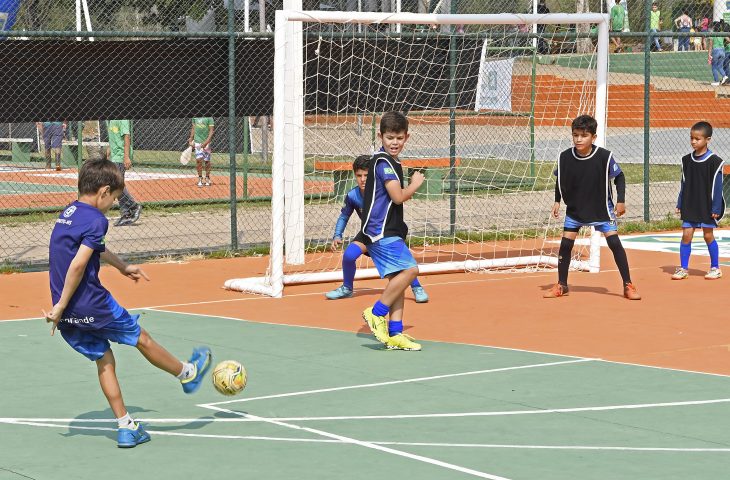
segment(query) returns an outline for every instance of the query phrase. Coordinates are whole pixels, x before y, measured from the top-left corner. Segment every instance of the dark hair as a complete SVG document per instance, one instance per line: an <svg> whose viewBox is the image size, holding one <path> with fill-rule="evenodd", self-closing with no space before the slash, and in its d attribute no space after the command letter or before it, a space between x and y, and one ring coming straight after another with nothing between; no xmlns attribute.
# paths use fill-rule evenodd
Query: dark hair
<svg viewBox="0 0 730 480"><path fill-rule="evenodd" d="M408 119L401 112L391 111L383 114L380 121L380 133L384 134L388 132L399 133L404 132L408 133Z"/></svg>
<svg viewBox="0 0 730 480"><path fill-rule="evenodd" d="M368 155L361 155L356 157L352 165L353 172L356 172L358 170L369 170L369 164L371 157Z"/></svg>
<svg viewBox="0 0 730 480"><path fill-rule="evenodd" d="M93 194L97 193L101 188L108 185L113 192L124 188L124 179L119 169L116 164L108 160L102 159L97 160L87 160L82 166L79 172L78 179L78 190L80 195Z"/></svg>
<svg viewBox="0 0 730 480"><path fill-rule="evenodd" d="M596 119L589 115L580 115L573 120L571 127L572 131L578 130L582 130L594 136L597 132L597 127L598 127Z"/></svg>
<svg viewBox="0 0 730 480"><path fill-rule="evenodd" d="M705 121L701 121L696 123L692 126L691 131L697 131L702 133L705 138L712 137L713 132L713 128L710 123Z"/></svg>

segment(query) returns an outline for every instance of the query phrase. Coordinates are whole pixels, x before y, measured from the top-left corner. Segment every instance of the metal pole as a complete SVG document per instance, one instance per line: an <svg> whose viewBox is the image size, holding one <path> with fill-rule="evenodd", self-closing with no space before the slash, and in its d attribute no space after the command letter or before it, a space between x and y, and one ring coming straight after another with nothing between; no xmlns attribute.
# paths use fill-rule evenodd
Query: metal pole
<svg viewBox="0 0 730 480"><path fill-rule="evenodd" d="M234 1L228 0L228 51L229 55L228 62L228 80L229 88L228 101L229 153L230 206L231 244L231 250L238 250L236 183L236 134L235 81L235 35L234 22L235 18Z"/></svg>
<svg viewBox="0 0 730 480"><path fill-rule="evenodd" d="M650 221L650 170L649 166L650 148L650 74L651 70L650 65L650 49L653 38L653 34L650 28L651 2L646 1L645 4L645 21L646 25L645 29L647 34L644 45L644 125L643 148L643 203L644 205L643 212L644 222Z"/></svg>
<svg viewBox="0 0 730 480"><path fill-rule="evenodd" d="M261 141L262 161L265 165L269 160L269 136L268 132L269 116L263 116L261 125ZM259 24L260 32L266 32L265 8L266 10L265 1L267 0L259 0Z"/></svg>
<svg viewBox="0 0 730 480"><path fill-rule="evenodd" d="M457 97L456 88L456 64L457 60L456 49L456 39L455 25L450 25L449 54L449 142L449 199L450 221L450 236L455 234L456 215L456 123L455 125L456 117ZM451 0L450 5L450 13L454 14L457 9L457 0Z"/></svg>
<svg viewBox="0 0 730 480"><path fill-rule="evenodd" d="M77 155L76 157L77 169L80 169L83 161L82 148L83 126L83 122L78 120L77 125ZM130 140L131 143L131 137Z"/></svg>
<svg viewBox="0 0 730 480"><path fill-rule="evenodd" d="M536 75L537 53L537 49L533 44L533 51L531 73L531 86L530 109L529 123L530 135L530 177L534 178L536 176L535 167L535 115L536 93Z"/></svg>

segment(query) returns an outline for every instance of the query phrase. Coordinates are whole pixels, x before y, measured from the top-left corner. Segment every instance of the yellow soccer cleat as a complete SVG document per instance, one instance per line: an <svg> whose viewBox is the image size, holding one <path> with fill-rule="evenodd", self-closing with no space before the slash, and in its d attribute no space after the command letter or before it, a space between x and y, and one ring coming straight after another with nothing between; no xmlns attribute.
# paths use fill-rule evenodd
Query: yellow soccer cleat
<svg viewBox="0 0 730 480"><path fill-rule="evenodd" d="M372 307L369 307L364 310L362 316L377 340L385 345L389 341L388 324L386 317L374 315L372 311Z"/></svg>
<svg viewBox="0 0 730 480"><path fill-rule="evenodd" d="M420 344L413 341L414 339L408 335L402 333L391 337L390 336L386 344L386 348L392 350L420 351L423 348Z"/></svg>

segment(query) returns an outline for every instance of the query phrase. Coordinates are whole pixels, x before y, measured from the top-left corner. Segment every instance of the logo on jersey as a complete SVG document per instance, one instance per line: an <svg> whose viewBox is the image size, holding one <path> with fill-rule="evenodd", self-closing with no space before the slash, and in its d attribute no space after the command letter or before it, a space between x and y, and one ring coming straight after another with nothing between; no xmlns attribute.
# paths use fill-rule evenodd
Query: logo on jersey
<svg viewBox="0 0 730 480"><path fill-rule="evenodd" d="M78 207L71 205L73 206L69 206L63 213L64 218L68 218L73 215L77 208Z"/></svg>
<svg viewBox="0 0 730 480"><path fill-rule="evenodd" d="M384 169L384 173L387 174L395 174L395 172L392 168L386 167Z"/></svg>

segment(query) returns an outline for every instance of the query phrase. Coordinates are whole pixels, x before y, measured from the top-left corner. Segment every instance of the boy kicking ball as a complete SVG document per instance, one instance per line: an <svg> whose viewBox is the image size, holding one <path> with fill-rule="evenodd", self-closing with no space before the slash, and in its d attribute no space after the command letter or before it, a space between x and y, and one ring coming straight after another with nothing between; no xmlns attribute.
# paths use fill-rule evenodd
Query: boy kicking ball
<svg viewBox="0 0 730 480"><path fill-rule="evenodd" d="M332 250L338 250L342 245L344 232L352 213L356 212L362 222L362 216L365 186L368 173L368 165L370 161L370 156L362 155L357 157L353 163L353 170L357 185L347 193L340 215L337 221L332 242ZM357 267L356 262L361 255L368 253L365 244L364 234L360 231L344 251L342 260L343 278L343 285L325 294L327 299L333 300L352 297L354 279ZM411 287L416 303L428 303L429 297L416 277L411 284Z"/></svg>
<svg viewBox="0 0 730 480"><path fill-rule="evenodd" d="M149 441L151 436L128 414L115 371L115 359L109 342L133 346L154 366L178 378L185 393L192 393L198 390L211 362L211 351L206 347L195 348L188 363L178 360L154 340L138 323L139 315L130 315L101 284L99 278L100 260L104 260L132 280L149 279L141 267L127 264L105 247L105 238L108 228L108 221L105 214L124 189L124 179L116 165L109 160L88 160L80 170L78 179L79 199L65 209L56 221L50 240L50 282L53 306L50 312L44 315L47 321L53 324L51 335L58 328L64 340L75 350L96 364L100 385L118 422L117 445L121 448L130 448Z"/></svg>

